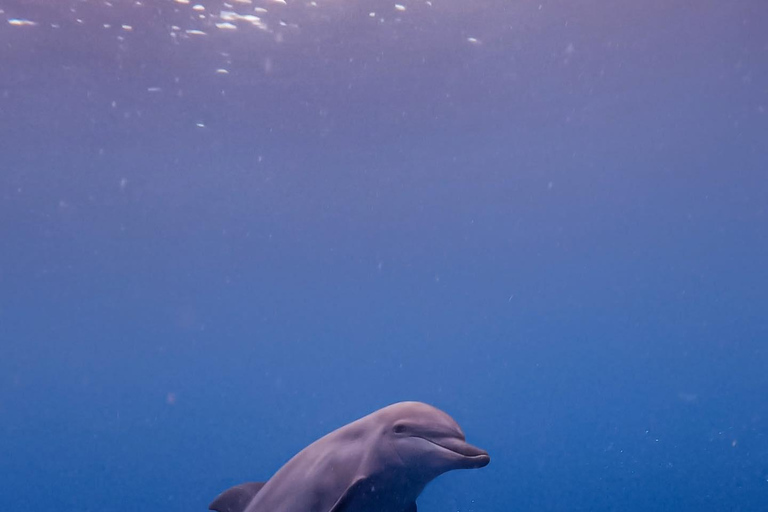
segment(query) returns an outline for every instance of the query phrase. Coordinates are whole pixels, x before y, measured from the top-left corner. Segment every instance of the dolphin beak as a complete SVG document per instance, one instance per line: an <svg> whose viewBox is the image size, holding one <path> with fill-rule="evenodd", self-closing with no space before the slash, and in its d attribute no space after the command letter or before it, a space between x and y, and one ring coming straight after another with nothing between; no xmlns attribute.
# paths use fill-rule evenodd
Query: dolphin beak
<svg viewBox="0 0 768 512"><path fill-rule="evenodd" d="M490 460L490 456L486 451L474 446L459 438L455 437L445 437L438 441L430 439L429 441L460 456L461 456L461 467L469 469L480 468L489 464Z"/></svg>

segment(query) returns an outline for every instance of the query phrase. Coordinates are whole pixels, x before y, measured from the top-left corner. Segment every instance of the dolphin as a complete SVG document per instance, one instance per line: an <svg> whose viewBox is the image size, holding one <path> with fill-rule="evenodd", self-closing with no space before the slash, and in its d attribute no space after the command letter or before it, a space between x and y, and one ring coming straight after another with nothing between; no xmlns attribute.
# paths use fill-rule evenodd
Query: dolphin
<svg viewBox="0 0 768 512"><path fill-rule="evenodd" d="M220 512L417 512L416 500L428 483L445 472L456 469L482 468L491 461L487 452L467 443L460 427L448 414L430 405L419 402L401 402L383 408L336 430L307 446L292 458L266 482L248 482L226 490L209 505L209 510Z"/></svg>

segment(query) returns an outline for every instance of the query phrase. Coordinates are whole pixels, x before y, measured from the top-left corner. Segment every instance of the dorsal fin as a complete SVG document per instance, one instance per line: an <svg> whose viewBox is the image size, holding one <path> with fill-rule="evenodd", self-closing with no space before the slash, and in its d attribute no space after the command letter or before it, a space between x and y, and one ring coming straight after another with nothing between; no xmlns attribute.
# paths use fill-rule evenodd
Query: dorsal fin
<svg viewBox="0 0 768 512"><path fill-rule="evenodd" d="M247 506L258 492L267 482L247 482L233 487L221 493L209 506L209 510L219 512L243 512Z"/></svg>

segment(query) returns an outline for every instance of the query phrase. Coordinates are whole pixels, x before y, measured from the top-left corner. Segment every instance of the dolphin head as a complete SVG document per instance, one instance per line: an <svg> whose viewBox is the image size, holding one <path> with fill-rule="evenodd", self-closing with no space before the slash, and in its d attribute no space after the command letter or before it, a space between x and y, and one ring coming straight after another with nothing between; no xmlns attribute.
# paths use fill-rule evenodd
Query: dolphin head
<svg viewBox="0 0 768 512"><path fill-rule="evenodd" d="M458 469L482 468L491 461L487 452L466 442L464 433L456 422L448 414L430 405L418 402L402 402L390 406L382 410L385 418L382 422L382 434L389 442L397 457L406 469L410 469L430 480L447 471Z"/></svg>

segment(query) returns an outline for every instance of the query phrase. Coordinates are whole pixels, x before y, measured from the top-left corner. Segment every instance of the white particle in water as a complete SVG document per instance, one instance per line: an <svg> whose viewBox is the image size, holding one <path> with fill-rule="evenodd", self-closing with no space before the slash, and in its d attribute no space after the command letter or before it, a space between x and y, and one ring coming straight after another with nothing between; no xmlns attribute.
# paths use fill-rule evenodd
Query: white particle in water
<svg viewBox="0 0 768 512"><path fill-rule="evenodd" d="M27 19L11 18L12 19L8 19L8 23L13 26L36 26L37 24L38 23Z"/></svg>

